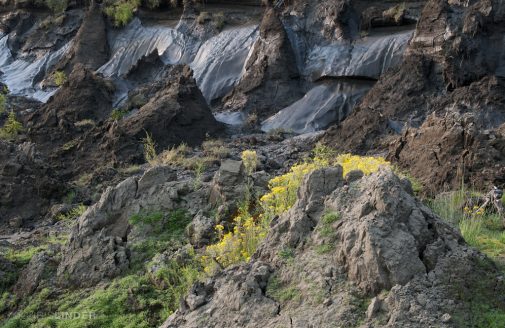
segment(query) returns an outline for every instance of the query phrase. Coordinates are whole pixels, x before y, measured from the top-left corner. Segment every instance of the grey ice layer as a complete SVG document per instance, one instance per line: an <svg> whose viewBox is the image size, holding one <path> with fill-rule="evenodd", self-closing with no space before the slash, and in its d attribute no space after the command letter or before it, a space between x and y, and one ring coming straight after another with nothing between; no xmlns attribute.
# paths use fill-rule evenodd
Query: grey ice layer
<svg viewBox="0 0 505 328"><path fill-rule="evenodd" d="M0 68L7 64L8 62L11 58L11 54L7 44L8 38L8 36L1 34L0 35Z"/></svg>
<svg viewBox="0 0 505 328"><path fill-rule="evenodd" d="M364 78L377 79L390 68L400 63L404 52L412 35L412 30L388 35L368 37L351 43L347 42L340 42L324 46L317 46L308 52L307 63L304 69L304 74L315 80L325 77L350 78ZM352 110L373 85L373 83L345 81L326 81L320 83L309 91L304 97L266 120L262 124L262 131L268 131L279 128L299 133L304 133L316 131L327 128L331 124L341 122Z"/></svg>
<svg viewBox="0 0 505 328"><path fill-rule="evenodd" d="M49 52L40 58L33 61L28 61L22 58L14 60L10 51L7 45L8 34L0 39L0 70L2 73L0 77L0 81L6 84L13 95L19 95L29 97L44 102L54 93L56 89L42 90L38 84L46 75L49 71L51 67L55 65L66 52L70 48L71 42L68 43L55 52Z"/></svg>
<svg viewBox="0 0 505 328"><path fill-rule="evenodd" d="M213 37L206 41L200 48L194 60L190 65L193 69L195 78L200 89L205 98L209 103L213 100L222 97L232 90L233 87L244 73L244 67L251 50L252 46L258 37L258 26L248 26L228 29Z"/></svg>
<svg viewBox="0 0 505 328"><path fill-rule="evenodd" d="M186 37L175 29L168 27L160 26L144 27L139 19L136 18L124 28L120 30L113 30L109 32L108 37L112 55L109 61L97 70L107 77L113 77L118 78L125 77L137 64L141 59L155 52L159 55L164 64L168 65L170 64L185 63L189 62L198 45L192 38Z"/></svg>
<svg viewBox="0 0 505 328"><path fill-rule="evenodd" d="M214 115L217 121L230 125L238 126L243 124L245 121L246 117L245 113L241 112L218 112L220 113L215 113Z"/></svg>
<svg viewBox="0 0 505 328"><path fill-rule="evenodd" d="M413 31L406 31L388 35L367 37L352 42L340 42L324 46L316 46L308 52L304 75L309 76L313 79L317 79L321 77L365 77L374 79L378 79L387 69L400 63L404 52L412 35Z"/></svg>
<svg viewBox="0 0 505 328"><path fill-rule="evenodd" d="M280 111L263 122L261 129L266 132L275 129L281 129L294 132L299 134L317 131L327 128L330 124L341 121L352 111L355 106L374 84L367 82L352 82L331 80L321 82L313 88L301 99Z"/></svg>

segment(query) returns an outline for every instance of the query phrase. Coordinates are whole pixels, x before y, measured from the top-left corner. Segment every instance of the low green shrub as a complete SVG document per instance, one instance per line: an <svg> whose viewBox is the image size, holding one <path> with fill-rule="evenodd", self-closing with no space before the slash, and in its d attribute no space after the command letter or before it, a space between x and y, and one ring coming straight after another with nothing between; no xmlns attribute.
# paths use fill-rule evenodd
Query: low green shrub
<svg viewBox="0 0 505 328"><path fill-rule="evenodd" d="M105 14L112 19L113 23L116 27L120 27L124 26L132 20L134 13L140 4L140 0L119 0L121 1L112 2L108 1L104 10Z"/></svg>
<svg viewBox="0 0 505 328"><path fill-rule="evenodd" d="M459 228L463 236L469 245L476 247L479 247L480 244L479 237L483 233L482 228L482 220L473 218L463 218L459 223Z"/></svg>
<svg viewBox="0 0 505 328"><path fill-rule="evenodd" d="M114 121L118 121L120 120L129 113L128 110L124 109L120 109L116 108L114 109L113 109L110 115L110 118Z"/></svg>
<svg viewBox="0 0 505 328"><path fill-rule="evenodd" d="M301 293L299 289L295 286L291 286L280 280L280 278L275 275L269 279L267 286L266 295L267 295L277 301L282 303L287 302L292 300L295 301L299 300L301 297Z"/></svg>
<svg viewBox="0 0 505 328"><path fill-rule="evenodd" d="M278 256L283 259L286 260L288 260L294 258L295 254L293 249L291 248L284 248L278 252Z"/></svg>
<svg viewBox="0 0 505 328"><path fill-rule="evenodd" d="M129 220L130 224L138 228L148 232L145 237L138 241L132 241L130 246L133 254L131 260L132 264L132 268L137 269L142 266L145 261L151 259L155 254L164 252L169 249L173 249L181 246L185 237L185 230L187 226L191 221L191 217L186 210L181 209L177 209L167 214L164 214L158 211L147 213L142 213L132 216Z"/></svg>
<svg viewBox="0 0 505 328"><path fill-rule="evenodd" d="M23 125L17 120L16 115L12 110L10 113L9 111L8 117L6 121L3 126L3 127L0 128L0 139L9 140L14 139L17 135L23 131Z"/></svg>
<svg viewBox="0 0 505 328"><path fill-rule="evenodd" d="M333 246L329 244L321 244L323 245L318 245L315 250L317 254L321 255L326 254L332 251L333 250Z"/></svg>
<svg viewBox="0 0 505 328"><path fill-rule="evenodd" d="M66 76L65 72L61 71L55 71L53 74L55 84L59 87L63 85L67 80L67 76Z"/></svg>
<svg viewBox="0 0 505 328"><path fill-rule="evenodd" d="M5 253L5 258L14 263L16 266L21 267L29 263L33 256L42 251L47 249L48 245L41 245L37 246L31 246L20 249L9 248Z"/></svg>
<svg viewBox="0 0 505 328"><path fill-rule="evenodd" d="M74 223L74 221L78 218L86 211L87 207L82 204L80 204L75 207L66 213L60 214L56 217L56 220L64 222L70 225Z"/></svg>
<svg viewBox="0 0 505 328"><path fill-rule="evenodd" d="M36 0L35 3L40 6L44 6L51 10L54 14L58 14L62 13L67 9L68 5L68 0Z"/></svg>
<svg viewBox="0 0 505 328"><path fill-rule="evenodd" d="M144 157L147 162L153 165L156 164L157 153L156 152L156 145L153 138L151 134L149 134L146 130L146 137L142 139L143 146L144 150Z"/></svg>
<svg viewBox="0 0 505 328"><path fill-rule="evenodd" d="M323 213L322 220L321 218L323 224L325 224L329 225L339 220L340 218L340 213L336 212L328 212L324 214Z"/></svg>
<svg viewBox="0 0 505 328"><path fill-rule="evenodd" d="M135 225L141 224L152 225L159 223L163 218L163 214L160 212L153 212L151 213L142 213L136 214L130 217L129 222L130 224Z"/></svg>
<svg viewBox="0 0 505 328"><path fill-rule="evenodd" d="M500 262L504 262L505 254L505 235L503 232L503 219L496 213L490 210L485 210L476 204L477 200L483 196L477 192L468 190L464 186L458 190L441 194L427 202L433 211L446 221L459 228L462 235L468 244L480 250L495 260Z"/></svg>

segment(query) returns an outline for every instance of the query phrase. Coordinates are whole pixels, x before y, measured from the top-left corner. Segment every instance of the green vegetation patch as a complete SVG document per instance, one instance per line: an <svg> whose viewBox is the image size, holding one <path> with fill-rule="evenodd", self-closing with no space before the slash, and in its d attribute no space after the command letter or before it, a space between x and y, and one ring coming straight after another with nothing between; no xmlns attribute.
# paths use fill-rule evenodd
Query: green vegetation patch
<svg viewBox="0 0 505 328"><path fill-rule="evenodd" d="M104 10L105 14L112 19L113 23L116 27L120 27L124 26L132 20L134 13L140 5L140 0L121 0L117 1L106 1L106 6Z"/></svg>
<svg viewBox="0 0 505 328"><path fill-rule="evenodd" d="M295 286L290 285L284 282L282 282L278 276L274 275L269 280L267 286L266 294L270 297L282 303L289 301L295 301L300 300L301 296L300 290Z"/></svg>
<svg viewBox="0 0 505 328"><path fill-rule="evenodd" d="M0 139L9 140L14 139L17 135L23 131L23 126L17 119L16 115L12 110L8 115L7 119L4 124L0 129Z"/></svg>
<svg viewBox="0 0 505 328"><path fill-rule="evenodd" d="M156 212L142 213L132 216L129 221L132 225L144 231L145 237L138 241L133 241L130 247L132 251L131 267L135 270L142 266L144 262L150 259L155 255L163 252L167 250L181 248L185 237L185 229L191 221L191 217L184 209L177 209L167 214Z"/></svg>
<svg viewBox="0 0 505 328"><path fill-rule="evenodd" d="M440 195L436 198L430 201L429 205L433 210L437 214L442 218L459 229L466 242L470 245L478 249L499 263L505 263L505 234L503 224L503 219L496 213L488 209L483 209L476 205L472 205L477 199L482 198L482 195L474 191L469 191L462 188L460 190Z"/></svg>

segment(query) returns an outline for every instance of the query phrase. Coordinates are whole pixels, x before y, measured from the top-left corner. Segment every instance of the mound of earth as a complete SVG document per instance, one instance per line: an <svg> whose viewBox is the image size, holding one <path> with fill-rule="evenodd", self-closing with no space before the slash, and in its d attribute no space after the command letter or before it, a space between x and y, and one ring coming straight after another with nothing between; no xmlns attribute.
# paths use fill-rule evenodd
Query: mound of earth
<svg viewBox="0 0 505 328"><path fill-rule="evenodd" d="M72 47L65 55L55 67L55 70L63 71L67 73L71 72L76 64L81 64L91 70L96 70L108 61L109 55L109 51L107 37L105 20L102 13L102 9L98 6L94 6L88 10L79 29L73 40Z"/></svg>
<svg viewBox="0 0 505 328"><path fill-rule="evenodd" d="M104 144L105 149L110 150L119 160L128 162L137 161L143 161L143 145L141 141L148 133L152 138L158 151L184 143L192 146L199 145L205 140L220 133L224 126L216 121L195 82L191 69L187 66L179 66L170 71L170 75L167 79L139 89L146 92L141 102L146 101L139 109L111 126ZM131 94L142 97L142 91Z"/></svg>
<svg viewBox="0 0 505 328"><path fill-rule="evenodd" d="M486 78L474 83L469 86L458 88L447 97L441 97L433 105L435 110L424 122L419 128L410 128L405 130L402 136L396 139L390 146L389 155L391 160L410 170L412 174L420 178L420 182L426 187L424 191L435 194L437 190L457 189L462 180L473 186L483 186L489 190L493 185L500 186L505 184L505 137L503 133L505 125L505 80L494 77Z"/></svg>
<svg viewBox="0 0 505 328"><path fill-rule="evenodd" d="M112 109L112 96L113 88L111 84L81 64L77 64L65 83L56 93L43 107L32 115L28 120L29 133L30 137L38 143L44 144L51 143L52 148L57 144L64 143L75 138L79 133L78 126L85 121L91 124L97 124L105 119L109 116Z"/></svg>
<svg viewBox="0 0 505 328"><path fill-rule="evenodd" d="M389 169L352 181L342 179L342 168L320 169L308 175L299 190L296 204L273 223L270 233L250 262L227 269L206 282L194 285L178 311L168 318L163 327L200 327L203 323L207 327L334 327L336 322L342 327L471 327L470 317L476 297L484 297L486 304L503 308L505 304L499 296L505 287L496 268L481 254L467 246L458 232L445 223L413 196L410 182L398 179Z"/></svg>
<svg viewBox="0 0 505 328"><path fill-rule="evenodd" d="M295 56L287 34L281 21L272 7L264 15L260 27L260 36L255 43L244 68L245 72L240 80L230 95L224 97L224 110L241 111L255 113L261 118L265 118L272 114L289 105L303 96L297 79L299 75Z"/></svg>

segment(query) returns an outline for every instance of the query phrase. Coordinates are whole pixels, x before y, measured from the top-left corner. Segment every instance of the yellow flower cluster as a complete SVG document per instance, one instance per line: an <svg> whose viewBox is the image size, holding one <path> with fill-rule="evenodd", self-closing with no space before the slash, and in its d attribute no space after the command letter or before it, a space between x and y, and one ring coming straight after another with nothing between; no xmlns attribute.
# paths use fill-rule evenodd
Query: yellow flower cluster
<svg viewBox="0 0 505 328"><path fill-rule="evenodd" d="M205 273L211 275L217 271L221 267L225 268L236 263L245 262L249 261L251 256L256 250L260 242L265 238L268 231L268 226L263 223L263 216L253 217L246 209L242 208L239 214L234 220L234 226L233 230L221 236L219 242L207 247L205 253L201 258ZM218 225L214 228L221 234L224 229L222 225Z"/></svg>
<svg viewBox="0 0 505 328"><path fill-rule="evenodd" d="M207 274L212 274L221 267L226 267L239 262L248 261L268 232L271 220L276 216L285 212L293 206L297 198L297 191L303 180L304 176L316 169L338 165L342 165L344 176L352 170L360 170L367 175L376 171L383 165L390 166L389 162L380 157L364 157L347 154L336 156L321 156L317 152L315 158L306 162L292 166L288 173L275 177L269 181L269 192L260 198L260 203L263 213L258 216L252 216L247 209L250 204L244 204L238 215L234 220L234 229L223 235L224 226L218 225L214 228L219 232L220 240L219 242L206 248L205 254L202 258L204 269ZM243 151L242 156L247 172L253 172L247 162L256 164L256 153L252 151ZM323 155L329 153L325 151Z"/></svg>
<svg viewBox="0 0 505 328"><path fill-rule="evenodd" d="M242 160L244 165L245 170L248 175L252 175L256 170L257 166L257 155L256 151L246 150L242 152L241 157Z"/></svg>
<svg viewBox="0 0 505 328"><path fill-rule="evenodd" d="M270 192L264 195L261 200L265 213L272 218L283 213L293 206L296 200L297 195L297 191L305 175L319 168L341 165L343 168L343 176L347 175L350 171L357 170L361 170L366 176L377 171L382 166L390 166L390 163L381 157L367 157L348 154L338 155L334 160L329 159L328 156L317 156L311 161L305 163L294 165L288 173L274 178L269 183Z"/></svg>
<svg viewBox="0 0 505 328"><path fill-rule="evenodd" d="M358 170L362 171L366 176L374 172L378 171L379 167L384 166L390 167L392 165L382 157L378 157L360 156L349 154L343 154L338 156L337 155L336 164L342 165L344 177L350 172L354 170Z"/></svg>
<svg viewBox="0 0 505 328"><path fill-rule="evenodd" d="M468 207L465 207L464 209L464 213L471 216L481 216L485 214L484 208L478 207L480 206L474 205L472 209Z"/></svg>
<svg viewBox="0 0 505 328"><path fill-rule="evenodd" d="M303 163L292 166L289 172L283 175L275 177L269 181L269 186L270 192L261 197L260 200L266 216L272 218L285 212L292 207L296 200L297 196L297 191L305 175L315 170L319 167L319 164L315 162Z"/></svg>

